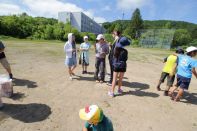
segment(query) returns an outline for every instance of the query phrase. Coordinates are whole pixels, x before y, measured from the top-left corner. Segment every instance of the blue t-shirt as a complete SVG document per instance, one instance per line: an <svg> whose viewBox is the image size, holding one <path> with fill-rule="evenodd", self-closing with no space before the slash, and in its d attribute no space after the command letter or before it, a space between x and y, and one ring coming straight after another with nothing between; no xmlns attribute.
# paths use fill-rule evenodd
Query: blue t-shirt
<svg viewBox="0 0 197 131"><path fill-rule="evenodd" d="M85 126L88 130L95 131L113 131L113 127L112 123L108 118L104 116L102 121L96 125L90 124L87 122L86 122Z"/></svg>
<svg viewBox="0 0 197 131"><path fill-rule="evenodd" d="M196 60L189 56L185 55L179 55L178 58L178 70L177 74L184 77L188 78L192 78L192 68L193 68L197 67L197 60Z"/></svg>

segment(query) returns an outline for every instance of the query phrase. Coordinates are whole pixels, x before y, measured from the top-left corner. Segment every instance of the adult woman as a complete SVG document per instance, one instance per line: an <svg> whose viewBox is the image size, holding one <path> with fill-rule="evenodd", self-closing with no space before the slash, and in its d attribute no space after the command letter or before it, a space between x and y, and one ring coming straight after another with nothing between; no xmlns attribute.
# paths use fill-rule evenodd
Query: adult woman
<svg viewBox="0 0 197 131"><path fill-rule="evenodd" d="M83 72L82 70L82 74L86 74L87 72L87 67L89 64L89 55L90 43L88 41L88 37L86 36L84 36L84 43L81 44L80 47L81 54L80 54L82 66Z"/></svg>
<svg viewBox="0 0 197 131"><path fill-rule="evenodd" d="M127 65L126 62L128 58L128 52L124 47L130 44L130 41L125 37L121 37L118 41L118 43L116 44L113 60L113 77L112 86L109 92L108 93L109 96L114 97L114 92L117 79L118 75L119 76L118 85L118 92L119 94L123 92L121 88L122 84L122 80L125 72L126 72Z"/></svg>
<svg viewBox="0 0 197 131"><path fill-rule="evenodd" d="M118 41L121 36L121 32L119 31L114 30L112 34L112 35L114 39L113 43L110 45L111 49L108 57L109 61L110 69L110 79L108 83L106 84L110 86L112 85L113 75L113 64L114 50L116 46L117 41Z"/></svg>
<svg viewBox="0 0 197 131"><path fill-rule="evenodd" d="M76 54L77 52L75 40L75 37L73 33L69 33L68 36L68 40L65 44L64 46L64 50L66 54L66 56L65 65L68 66L68 71L70 80L72 80L72 76L76 74L74 74L74 69L76 68L77 64L77 60L76 56L77 56Z"/></svg>

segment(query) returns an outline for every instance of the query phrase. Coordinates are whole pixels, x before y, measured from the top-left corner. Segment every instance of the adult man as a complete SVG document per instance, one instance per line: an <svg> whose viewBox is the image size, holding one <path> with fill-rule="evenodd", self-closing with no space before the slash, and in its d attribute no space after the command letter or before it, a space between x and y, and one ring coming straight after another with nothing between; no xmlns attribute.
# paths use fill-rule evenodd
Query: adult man
<svg viewBox="0 0 197 131"><path fill-rule="evenodd" d="M96 45L96 59L95 66L96 70L95 71L95 77L97 84L98 82L103 83L105 78L105 66L106 68L105 60L106 56L109 52L109 47L107 43L106 44L105 39L103 35L101 34L99 34L96 39L98 40L98 43ZM100 78L98 78L98 75L100 71Z"/></svg>

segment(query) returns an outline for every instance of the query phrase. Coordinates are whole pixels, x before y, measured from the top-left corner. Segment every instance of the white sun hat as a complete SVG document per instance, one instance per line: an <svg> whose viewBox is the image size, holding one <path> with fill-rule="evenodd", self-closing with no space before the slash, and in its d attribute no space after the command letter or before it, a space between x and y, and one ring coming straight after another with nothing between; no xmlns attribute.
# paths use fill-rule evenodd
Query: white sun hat
<svg viewBox="0 0 197 131"><path fill-rule="evenodd" d="M188 53L193 51L197 51L197 48L193 46L191 46L187 48L186 51Z"/></svg>
<svg viewBox="0 0 197 131"><path fill-rule="evenodd" d="M103 34L99 34L96 39L96 40L105 39L104 35Z"/></svg>
<svg viewBox="0 0 197 131"><path fill-rule="evenodd" d="M83 36L84 40L89 38L87 37L89 36L84 36L84 38Z"/></svg>

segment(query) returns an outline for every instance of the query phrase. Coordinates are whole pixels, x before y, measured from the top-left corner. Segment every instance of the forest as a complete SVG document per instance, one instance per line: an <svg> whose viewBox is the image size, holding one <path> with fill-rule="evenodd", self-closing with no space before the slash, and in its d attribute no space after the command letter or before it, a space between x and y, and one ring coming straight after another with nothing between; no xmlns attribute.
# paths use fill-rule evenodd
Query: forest
<svg viewBox="0 0 197 131"><path fill-rule="evenodd" d="M76 29L71 26L69 22L65 24L58 22L58 20L53 18L35 17L30 16L25 13L21 13L23 14L16 15L0 16L0 37L5 36L23 39L50 40L56 40L67 41L67 35L70 31L75 34L77 42L83 42L83 35L88 35L91 41L95 41L96 36L97 34L86 32L80 32ZM103 23L103 27L107 30L105 35L107 40L112 41L111 34L113 30L121 30L122 34L134 40L134 44L139 45L140 32L144 30L151 29L174 29L175 31L172 43L172 47L192 45L197 45L197 24L182 21L164 20L156 20L152 21L148 20L143 20L140 13L140 9L136 9L133 13L130 20L117 20L113 22L107 22Z"/></svg>

